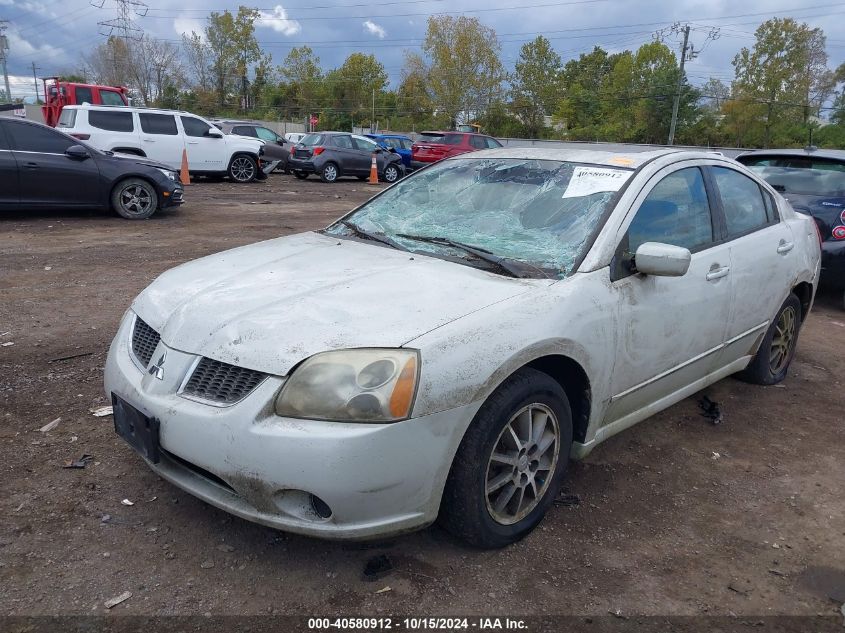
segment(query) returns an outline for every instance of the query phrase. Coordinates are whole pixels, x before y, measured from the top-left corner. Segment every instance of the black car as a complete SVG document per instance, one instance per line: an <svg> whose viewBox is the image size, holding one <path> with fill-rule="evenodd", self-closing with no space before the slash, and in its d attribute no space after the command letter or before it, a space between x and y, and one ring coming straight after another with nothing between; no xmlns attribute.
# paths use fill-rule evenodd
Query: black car
<svg viewBox="0 0 845 633"><path fill-rule="evenodd" d="M183 189L176 172L164 165L138 156L120 156L110 152L103 152L42 124L20 119L0 117L0 210L64 208L111 209L126 219L147 219L158 209L180 205L183 200Z"/></svg>
<svg viewBox="0 0 845 633"><path fill-rule="evenodd" d="M737 157L738 161L757 172L789 201L795 210L814 216L822 241L822 282L845 289L845 150L802 149L777 149L748 152Z"/></svg>
<svg viewBox="0 0 845 633"><path fill-rule="evenodd" d="M362 180L366 179L370 173L373 155L376 155L377 172L380 179L388 183L395 182L405 175L405 169L401 157L394 149L386 150L370 139L357 135L341 132L320 132L306 135L292 151L287 165L297 178L304 179L313 173L319 175L323 182L334 182L341 176L355 176Z"/></svg>

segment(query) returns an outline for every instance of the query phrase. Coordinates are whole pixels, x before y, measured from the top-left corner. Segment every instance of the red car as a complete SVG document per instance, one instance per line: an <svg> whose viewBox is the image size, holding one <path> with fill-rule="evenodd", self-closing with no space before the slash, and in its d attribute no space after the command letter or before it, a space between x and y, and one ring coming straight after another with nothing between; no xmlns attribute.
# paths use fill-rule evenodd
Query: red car
<svg viewBox="0 0 845 633"><path fill-rule="evenodd" d="M417 169L446 158L483 149L501 148L502 144L494 138L486 135L460 132L422 132L417 142L412 145L411 169Z"/></svg>

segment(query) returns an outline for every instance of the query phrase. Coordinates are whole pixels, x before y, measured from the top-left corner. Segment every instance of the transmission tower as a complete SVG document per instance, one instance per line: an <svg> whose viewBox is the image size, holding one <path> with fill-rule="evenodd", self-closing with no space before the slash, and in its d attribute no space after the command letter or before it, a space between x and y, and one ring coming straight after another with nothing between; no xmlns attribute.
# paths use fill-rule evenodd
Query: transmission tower
<svg viewBox="0 0 845 633"><path fill-rule="evenodd" d="M672 115L667 145L673 145L678 115L681 94L683 86L685 63L698 57L710 41L718 39L720 35L720 29L716 27L707 29L704 45L697 50L689 40L691 31L697 31L706 30L699 27L692 27L688 24L675 23L670 27L656 31L655 40L661 41L669 34L675 35L682 39L680 59L680 68L676 92L674 96Z"/></svg>
<svg viewBox="0 0 845 633"><path fill-rule="evenodd" d="M6 27L7 20L0 20L0 64L3 73L5 85L5 97L10 103L12 100L10 89L10 85L7 68L7 62L6 57L8 49L9 51L8 39L4 34Z"/></svg>
<svg viewBox="0 0 845 633"><path fill-rule="evenodd" d="M148 5L140 0L90 0L91 5L97 8L104 8L107 2L114 4L117 14L117 18L98 22L100 29L100 34L109 37L115 36L125 40L140 40L144 31L136 25L133 19L133 15L140 17L146 16L148 9Z"/></svg>

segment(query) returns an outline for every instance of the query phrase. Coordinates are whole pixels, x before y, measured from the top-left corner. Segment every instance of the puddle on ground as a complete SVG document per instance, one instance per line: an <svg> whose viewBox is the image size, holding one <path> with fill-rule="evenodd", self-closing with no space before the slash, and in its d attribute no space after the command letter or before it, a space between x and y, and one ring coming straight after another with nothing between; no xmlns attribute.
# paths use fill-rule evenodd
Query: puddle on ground
<svg viewBox="0 0 845 633"><path fill-rule="evenodd" d="M798 577L798 585L819 597L825 599L831 599L840 603L845 602L845 570L821 566L811 566L804 570Z"/></svg>

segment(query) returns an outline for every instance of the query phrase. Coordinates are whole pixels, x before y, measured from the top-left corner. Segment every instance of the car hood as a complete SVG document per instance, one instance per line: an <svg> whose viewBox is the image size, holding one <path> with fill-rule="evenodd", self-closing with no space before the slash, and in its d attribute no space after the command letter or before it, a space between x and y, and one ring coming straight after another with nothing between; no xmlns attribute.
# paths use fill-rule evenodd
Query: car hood
<svg viewBox="0 0 845 633"><path fill-rule="evenodd" d="M175 170L162 162L132 155L126 155L115 154L108 157L124 163L130 162L136 164L160 169L164 169L171 172Z"/></svg>
<svg viewBox="0 0 845 633"><path fill-rule="evenodd" d="M547 280L508 278L460 264L349 239L340 239L317 233L305 233L254 244L197 260L165 272L137 297L131 308L160 334L165 344L176 349L266 373L286 375L298 362L320 351L361 347L399 347L421 335L472 312L552 282Z"/></svg>

